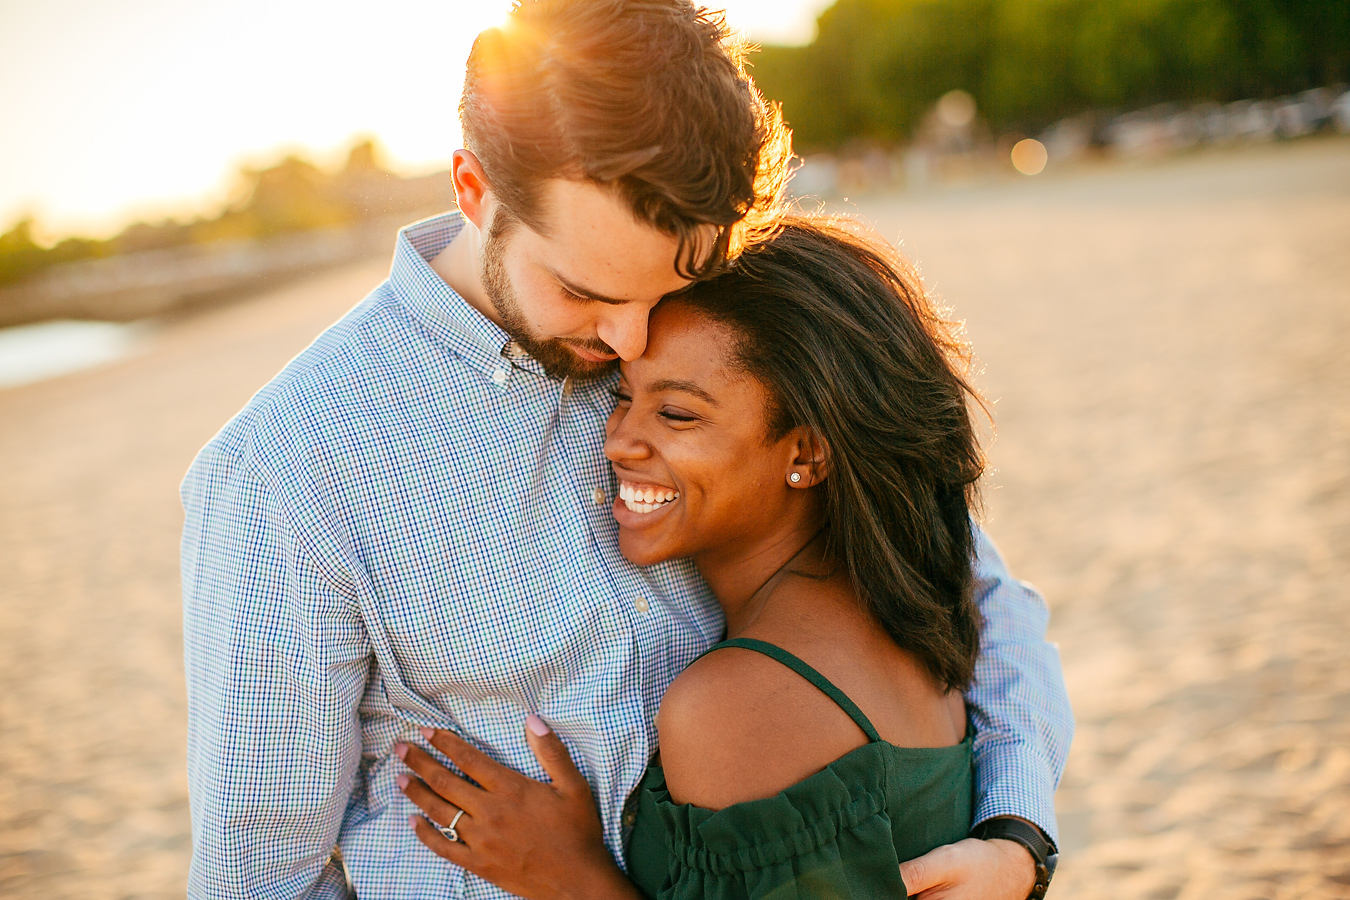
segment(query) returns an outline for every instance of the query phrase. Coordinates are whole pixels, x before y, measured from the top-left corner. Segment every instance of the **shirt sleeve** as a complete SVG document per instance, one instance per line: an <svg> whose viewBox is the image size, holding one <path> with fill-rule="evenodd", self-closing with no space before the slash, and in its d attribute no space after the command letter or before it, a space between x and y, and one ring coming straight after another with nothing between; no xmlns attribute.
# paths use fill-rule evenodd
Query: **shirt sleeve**
<svg viewBox="0 0 1350 900"><path fill-rule="evenodd" d="M1075 728L1056 646L1045 640L1049 614L1044 600L1030 585L1013 579L992 540L976 527L975 596L984 624L973 683L967 695L975 725L976 823L1001 815L1019 816L1036 824L1057 844L1058 838L1053 796L1061 775Z"/></svg>
<svg viewBox="0 0 1350 900"><path fill-rule="evenodd" d="M193 838L189 898L347 897L345 878L331 857L357 774L361 751L358 710L369 668L368 644L353 592L342 588L342 575L318 563L273 486L248 459L211 445L198 457L181 488L186 517L182 549L186 673L189 711L188 766Z"/></svg>

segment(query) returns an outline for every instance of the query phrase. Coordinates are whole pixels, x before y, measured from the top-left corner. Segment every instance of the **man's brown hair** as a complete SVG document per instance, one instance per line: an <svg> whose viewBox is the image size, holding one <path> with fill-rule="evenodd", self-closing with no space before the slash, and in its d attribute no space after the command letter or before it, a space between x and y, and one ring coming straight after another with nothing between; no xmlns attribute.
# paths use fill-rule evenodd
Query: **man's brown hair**
<svg viewBox="0 0 1350 900"><path fill-rule="evenodd" d="M690 279L713 274L744 245L748 234L771 228L782 201L791 156L790 137L778 111L762 97L744 70L745 45L732 36L720 15L696 7L688 0L520 0L503 26L480 33L470 54L459 112L466 146L476 154L499 201L516 219L541 232L540 189L545 180L558 177L584 179L617 191L639 219L678 239L676 270ZM700 238L709 224L717 231L713 245Z"/></svg>

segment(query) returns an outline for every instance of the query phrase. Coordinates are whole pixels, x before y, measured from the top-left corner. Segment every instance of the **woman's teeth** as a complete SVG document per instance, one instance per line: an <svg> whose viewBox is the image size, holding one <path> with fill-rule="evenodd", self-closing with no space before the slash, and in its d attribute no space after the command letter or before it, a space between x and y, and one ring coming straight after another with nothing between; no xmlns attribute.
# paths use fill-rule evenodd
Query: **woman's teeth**
<svg viewBox="0 0 1350 900"><path fill-rule="evenodd" d="M625 505L630 511L643 514L652 512L671 502L679 497L678 492L667 488L644 486L623 482L620 486L619 494Z"/></svg>

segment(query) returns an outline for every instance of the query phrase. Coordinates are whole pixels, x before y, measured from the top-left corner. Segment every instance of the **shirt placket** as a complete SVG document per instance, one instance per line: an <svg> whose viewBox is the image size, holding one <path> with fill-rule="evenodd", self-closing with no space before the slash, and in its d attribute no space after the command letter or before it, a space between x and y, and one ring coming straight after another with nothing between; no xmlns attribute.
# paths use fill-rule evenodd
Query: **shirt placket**
<svg viewBox="0 0 1350 900"><path fill-rule="evenodd" d="M612 547L617 555L617 527L611 509L615 493L614 477L603 452L604 434L603 420L608 382L577 383L569 378L560 389L560 413L577 487L587 511L593 538L598 548ZM598 575L609 582L620 620L627 623L635 646L641 679L637 709L633 711L645 738L648 756L655 749L655 717L660 698L654 672L664 669L658 655L664 652L663 630L672 627L656 586L641 577L634 568L606 566ZM645 770L646 758L631 766L614 802L624 802L631 796ZM619 823L620 833L626 838L630 806L626 802Z"/></svg>

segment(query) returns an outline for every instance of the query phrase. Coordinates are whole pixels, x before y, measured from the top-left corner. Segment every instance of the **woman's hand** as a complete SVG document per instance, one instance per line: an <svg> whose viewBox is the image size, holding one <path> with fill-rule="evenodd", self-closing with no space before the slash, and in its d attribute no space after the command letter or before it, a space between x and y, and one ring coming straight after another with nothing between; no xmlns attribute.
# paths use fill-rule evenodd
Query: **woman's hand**
<svg viewBox="0 0 1350 900"><path fill-rule="evenodd" d="M535 715L526 718L526 740L549 777L551 783L538 782L497 763L449 731L423 728L420 732L478 785L454 774L417 747L397 743L394 750L421 779L398 776L399 789L429 817L411 816L409 821L420 841L438 855L507 891L532 900L559 898L641 898L638 890L624 877L603 841L602 826L589 785L574 764L561 740ZM463 813L453 827L459 840L452 841L435 826L450 826L461 809Z"/></svg>

